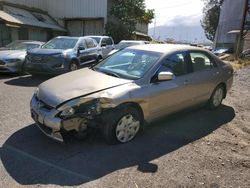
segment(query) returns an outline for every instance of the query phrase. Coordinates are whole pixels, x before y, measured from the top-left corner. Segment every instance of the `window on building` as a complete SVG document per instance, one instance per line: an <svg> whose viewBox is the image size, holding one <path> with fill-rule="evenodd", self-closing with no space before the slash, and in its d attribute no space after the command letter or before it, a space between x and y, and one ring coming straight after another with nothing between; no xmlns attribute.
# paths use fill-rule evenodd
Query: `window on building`
<svg viewBox="0 0 250 188"><path fill-rule="evenodd" d="M4 24L0 22L0 47L1 47L5 46L11 42L11 29Z"/></svg>
<svg viewBox="0 0 250 188"><path fill-rule="evenodd" d="M18 31L18 39L21 40L28 40L29 38L28 28L19 28Z"/></svg>

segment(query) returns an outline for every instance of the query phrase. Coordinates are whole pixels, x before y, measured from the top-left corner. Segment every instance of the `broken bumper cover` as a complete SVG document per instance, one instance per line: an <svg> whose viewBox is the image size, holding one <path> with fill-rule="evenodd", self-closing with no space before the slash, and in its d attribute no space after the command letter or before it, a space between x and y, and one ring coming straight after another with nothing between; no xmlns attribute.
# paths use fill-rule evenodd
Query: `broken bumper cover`
<svg viewBox="0 0 250 188"><path fill-rule="evenodd" d="M35 98L37 97L33 97L30 104L31 114L31 116L36 123L36 124L43 133L49 137L61 142L63 142L64 141L61 133L62 124L62 120L61 119L56 117L56 114L59 112L55 109L47 109L43 106L41 105L41 101L39 101Z"/></svg>

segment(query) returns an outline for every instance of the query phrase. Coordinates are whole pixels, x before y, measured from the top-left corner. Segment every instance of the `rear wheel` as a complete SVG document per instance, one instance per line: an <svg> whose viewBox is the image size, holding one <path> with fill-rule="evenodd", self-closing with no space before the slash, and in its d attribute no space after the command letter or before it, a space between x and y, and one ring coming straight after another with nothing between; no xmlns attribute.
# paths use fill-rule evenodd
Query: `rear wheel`
<svg viewBox="0 0 250 188"><path fill-rule="evenodd" d="M137 135L141 128L142 124L142 118L136 109L128 106L126 108L125 106L122 108L117 109L117 111L115 115L114 114L105 125L103 130L103 134L106 140L109 144L126 143L134 139Z"/></svg>
<svg viewBox="0 0 250 188"><path fill-rule="evenodd" d="M209 108L213 110L218 108L221 104L225 95L225 90L223 86L222 85L218 85L220 86L217 86L212 95L209 101Z"/></svg>

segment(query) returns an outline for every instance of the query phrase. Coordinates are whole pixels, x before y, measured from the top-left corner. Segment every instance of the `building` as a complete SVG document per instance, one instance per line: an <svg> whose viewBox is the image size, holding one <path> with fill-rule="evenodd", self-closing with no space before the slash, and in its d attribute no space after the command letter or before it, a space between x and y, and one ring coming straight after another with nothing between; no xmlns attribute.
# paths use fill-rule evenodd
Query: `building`
<svg viewBox="0 0 250 188"><path fill-rule="evenodd" d="M54 36L64 34L68 31L64 27L60 26L47 12L41 9L37 9L37 8L14 4L8 2L0 1L0 46L3 46L15 40L24 40L29 39L33 40L46 41Z"/></svg>
<svg viewBox="0 0 250 188"><path fill-rule="evenodd" d="M14 40L21 39L31 39L35 40L46 41L55 36L60 35L80 36L89 35L101 35L105 34L105 26L109 17L109 11L112 5L112 0L0 0L0 27L1 31L0 40L0 47ZM137 28L135 32L135 36L140 39L148 38L148 24L138 23Z"/></svg>
<svg viewBox="0 0 250 188"><path fill-rule="evenodd" d="M220 17L215 39L215 47L217 48L221 47L226 48L231 48L235 51L237 47L240 36L240 32L243 20L246 0L224 0L221 9ZM250 40L249 33L248 35L246 30L246 35L243 39L239 44L240 50L242 50L250 47ZM246 20L249 20L249 14L247 14Z"/></svg>

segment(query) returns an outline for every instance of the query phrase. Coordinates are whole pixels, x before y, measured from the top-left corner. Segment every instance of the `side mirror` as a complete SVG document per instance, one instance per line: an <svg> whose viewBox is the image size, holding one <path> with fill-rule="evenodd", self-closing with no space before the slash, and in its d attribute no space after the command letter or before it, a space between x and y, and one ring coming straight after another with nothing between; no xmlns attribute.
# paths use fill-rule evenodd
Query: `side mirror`
<svg viewBox="0 0 250 188"><path fill-rule="evenodd" d="M160 72L158 75L158 81L168 81L172 80L174 75L173 74L172 72Z"/></svg>
<svg viewBox="0 0 250 188"><path fill-rule="evenodd" d="M102 47L106 47L108 45L106 43L102 43L101 46Z"/></svg>

